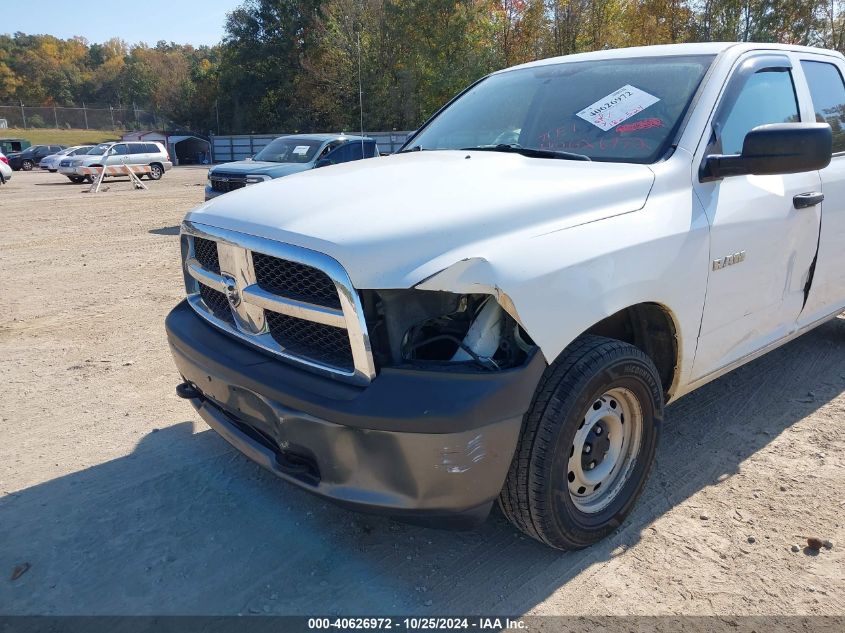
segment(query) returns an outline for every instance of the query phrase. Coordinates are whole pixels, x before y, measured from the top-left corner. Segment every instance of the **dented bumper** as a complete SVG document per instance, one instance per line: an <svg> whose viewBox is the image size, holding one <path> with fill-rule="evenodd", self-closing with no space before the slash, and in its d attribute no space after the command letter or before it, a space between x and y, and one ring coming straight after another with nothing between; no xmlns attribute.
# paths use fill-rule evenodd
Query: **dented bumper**
<svg viewBox="0 0 845 633"><path fill-rule="evenodd" d="M546 363L538 352L521 368L485 373L452 373L386 368L365 388L345 384L290 366L225 335L202 320L183 301L168 317L166 325L173 358L185 382L181 395L188 397L205 421L237 449L278 476L316 494L358 510L376 512L437 525L461 527L483 521L502 487L515 449L522 420Z"/></svg>

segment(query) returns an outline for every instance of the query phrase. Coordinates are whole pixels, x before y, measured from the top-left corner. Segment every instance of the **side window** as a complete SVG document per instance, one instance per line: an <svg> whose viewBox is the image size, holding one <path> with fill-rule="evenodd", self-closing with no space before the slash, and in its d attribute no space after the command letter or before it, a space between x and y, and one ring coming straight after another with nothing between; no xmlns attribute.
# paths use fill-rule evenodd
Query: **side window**
<svg viewBox="0 0 845 633"><path fill-rule="evenodd" d="M147 143L143 146L145 146L145 152L148 153L160 153L161 151L157 145L153 143Z"/></svg>
<svg viewBox="0 0 845 633"><path fill-rule="evenodd" d="M359 142L349 142L336 149L327 156L327 158L337 164L361 159L362 158L361 143Z"/></svg>
<svg viewBox="0 0 845 633"><path fill-rule="evenodd" d="M132 154L141 154L146 153L145 144L141 143L129 143L129 152Z"/></svg>
<svg viewBox="0 0 845 633"><path fill-rule="evenodd" d="M749 78L729 111L721 117L721 153L726 154L741 154L744 139L747 133L755 127L766 124L799 122L800 118L797 100L791 73L787 70L761 70Z"/></svg>
<svg viewBox="0 0 845 633"><path fill-rule="evenodd" d="M801 65L808 83L812 99L817 122L825 122L829 124L833 134L833 153L845 151L845 131L843 127L845 123L845 85L842 77L837 67L830 63L810 61L802 61Z"/></svg>
<svg viewBox="0 0 845 633"><path fill-rule="evenodd" d="M127 154L127 148L126 144L118 144L112 147L112 149L116 155L123 155Z"/></svg>
<svg viewBox="0 0 845 633"><path fill-rule="evenodd" d="M334 151L340 144L339 142L333 141L325 147L323 149L318 157L318 160L323 159L329 159L338 162L335 157Z"/></svg>

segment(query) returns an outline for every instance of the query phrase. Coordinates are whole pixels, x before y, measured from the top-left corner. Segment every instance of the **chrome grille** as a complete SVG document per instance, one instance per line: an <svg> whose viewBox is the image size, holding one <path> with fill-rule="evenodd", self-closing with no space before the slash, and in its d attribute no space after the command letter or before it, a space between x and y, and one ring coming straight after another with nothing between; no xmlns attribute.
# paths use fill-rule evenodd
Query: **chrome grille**
<svg viewBox="0 0 845 633"><path fill-rule="evenodd" d="M194 237L194 245L195 257L205 269L218 274L220 273L220 268L216 242L198 237Z"/></svg>
<svg viewBox="0 0 845 633"><path fill-rule="evenodd" d="M198 314L216 326L266 351L319 372L342 378L358 384L367 384L375 375L372 355L360 300L346 272L338 262L327 255L303 248L187 221L182 226L182 248L188 301Z"/></svg>
<svg viewBox="0 0 845 633"><path fill-rule="evenodd" d="M257 284L263 289L274 294L327 307L339 309L341 305L337 290L334 283L326 273L312 267L266 255L262 253L253 253L253 260Z"/></svg>
<svg viewBox="0 0 845 633"><path fill-rule="evenodd" d="M225 294L200 283L199 286L199 293L206 306L212 313L217 318L234 325L234 319L227 299Z"/></svg>
<svg viewBox="0 0 845 633"><path fill-rule="evenodd" d="M266 315L269 332L275 341L293 353L309 357L324 363L349 370L353 369L353 362L349 340L346 330L268 311Z"/></svg>

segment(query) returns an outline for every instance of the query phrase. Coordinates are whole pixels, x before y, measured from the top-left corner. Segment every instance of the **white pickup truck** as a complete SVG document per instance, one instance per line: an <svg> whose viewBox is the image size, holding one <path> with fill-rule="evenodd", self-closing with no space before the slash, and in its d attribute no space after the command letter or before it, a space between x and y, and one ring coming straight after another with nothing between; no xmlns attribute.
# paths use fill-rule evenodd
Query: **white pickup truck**
<svg viewBox="0 0 845 633"><path fill-rule="evenodd" d="M243 189L201 205L185 217L181 238L187 297L167 318L168 339L183 382L176 388L227 441L285 480L344 505L438 525L470 525L486 517L494 501L519 529L555 549L584 548L613 531L631 511L652 467L666 404L835 316L845 308L845 58L836 52L792 46L725 43L664 46L605 51L544 60L496 72L473 84L435 114L395 156L316 170Z"/></svg>

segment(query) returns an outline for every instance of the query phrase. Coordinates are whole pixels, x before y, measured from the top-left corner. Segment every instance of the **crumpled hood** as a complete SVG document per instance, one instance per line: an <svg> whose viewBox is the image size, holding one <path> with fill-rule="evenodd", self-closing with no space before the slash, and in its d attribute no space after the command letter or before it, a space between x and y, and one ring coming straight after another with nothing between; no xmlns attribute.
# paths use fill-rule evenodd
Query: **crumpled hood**
<svg viewBox="0 0 845 633"><path fill-rule="evenodd" d="M210 170L213 172L259 175L266 175L272 178L276 178L311 169L314 166L310 163L281 163L261 161L237 161L233 162L216 165Z"/></svg>
<svg viewBox="0 0 845 633"><path fill-rule="evenodd" d="M655 177L646 165L540 159L493 152L425 151L352 162L314 170L233 192L202 204L187 215L186 220L298 245L331 255L345 267L357 288L406 288L464 258L481 257L492 260L499 248L523 248L529 257L531 238L639 209L644 206Z"/></svg>

